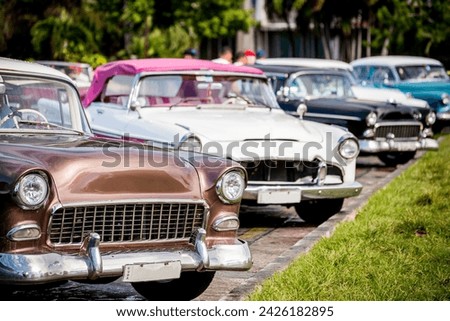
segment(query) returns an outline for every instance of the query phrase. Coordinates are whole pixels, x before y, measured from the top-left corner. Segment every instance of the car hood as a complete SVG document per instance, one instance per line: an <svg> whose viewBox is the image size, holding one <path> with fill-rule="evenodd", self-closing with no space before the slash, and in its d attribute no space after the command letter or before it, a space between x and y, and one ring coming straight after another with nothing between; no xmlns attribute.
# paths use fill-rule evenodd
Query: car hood
<svg viewBox="0 0 450 321"><path fill-rule="evenodd" d="M352 90L356 98L363 100L369 100L385 102L394 102L420 108L428 108L428 105L426 101L421 99L417 99L410 97L406 96L406 94L401 91L397 89L391 88L379 88L360 86L352 86Z"/></svg>
<svg viewBox="0 0 450 321"><path fill-rule="evenodd" d="M357 115L363 119L372 111L377 113L380 119L399 119L406 120L414 119L412 111L422 109L420 108L407 106L399 104L392 104L387 102L373 101L350 98L344 99L322 98L318 98L316 99L312 99L307 101L308 112L316 112L323 109L330 110L334 110L336 114L351 115Z"/></svg>
<svg viewBox="0 0 450 321"><path fill-rule="evenodd" d="M280 109L260 108L226 108L204 107L206 108L177 107L170 110L155 108L142 109L142 113L145 118L153 121L157 120L178 125L189 130L207 141L216 142L225 142L259 140L269 139L276 140L285 140L303 142L316 142L320 143L324 140L322 136L323 132L322 129L308 122L301 121L298 119L287 114Z"/></svg>
<svg viewBox="0 0 450 321"><path fill-rule="evenodd" d="M146 150L134 144L134 148L125 148L132 145L121 142L114 143L91 138L42 136L7 136L3 135L0 144L0 156L2 160L2 167L0 175L0 193L8 193L17 179L24 173L29 171L38 170L45 172L49 175L52 188L57 194L59 201L63 204L94 201L105 201L153 198L176 198L201 199L201 194L198 176L196 170L187 162L173 154L158 150Z"/></svg>

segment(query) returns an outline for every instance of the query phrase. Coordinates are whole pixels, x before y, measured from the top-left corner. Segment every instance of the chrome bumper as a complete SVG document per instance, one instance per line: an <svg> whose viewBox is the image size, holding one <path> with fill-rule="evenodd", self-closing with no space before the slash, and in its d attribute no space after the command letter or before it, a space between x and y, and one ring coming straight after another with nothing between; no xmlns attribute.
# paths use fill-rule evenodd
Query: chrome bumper
<svg viewBox="0 0 450 321"><path fill-rule="evenodd" d="M357 182L335 185L265 185L249 182L243 196L243 200L256 200L258 204L291 204L298 203L302 200L322 199L343 198L351 197L359 195L362 189L362 185Z"/></svg>
<svg viewBox="0 0 450 321"><path fill-rule="evenodd" d="M440 120L450 120L450 111L446 111L448 112L437 112L436 115L437 119Z"/></svg>
<svg viewBox="0 0 450 321"><path fill-rule="evenodd" d="M67 255L55 253L39 254L14 254L0 253L0 283L9 284L34 284L65 280L88 279L94 280L100 277L119 277L123 275L125 266L152 264L160 264L162 271L158 271L159 279L165 280L164 266L174 261L181 267L181 271L206 271L229 270L241 271L250 269L252 265L252 259L248 244L240 239L236 244L228 245L217 245L207 250L205 242L206 230L200 229L196 237L193 251L155 252L134 252L102 255L99 251L99 234L91 233L86 239L79 255ZM167 275L171 273L169 270Z"/></svg>
<svg viewBox="0 0 450 321"><path fill-rule="evenodd" d="M359 140L360 150L363 153L372 153L387 152L391 151L396 152L401 152L421 150L435 150L439 148L438 142L434 139L429 138L425 138L417 141L403 141L387 140L383 141L369 140Z"/></svg>

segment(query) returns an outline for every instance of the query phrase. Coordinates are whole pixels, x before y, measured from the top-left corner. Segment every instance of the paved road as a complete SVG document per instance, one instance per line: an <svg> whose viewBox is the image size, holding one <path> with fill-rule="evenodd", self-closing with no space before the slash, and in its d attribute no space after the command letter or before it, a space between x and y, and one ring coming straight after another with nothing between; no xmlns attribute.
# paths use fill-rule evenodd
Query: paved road
<svg viewBox="0 0 450 321"><path fill-rule="evenodd" d="M259 208L243 208L241 216L241 227L239 231L240 237L249 242L253 257L253 266L249 271L241 272L218 272L212 284L197 300L217 301L222 300L242 300L255 286L275 272L283 269L296 257L308 251L317 240L332 233L336 224L343 220L351 219L356 214L356 209L363 205L372 193L382 187L394 177L400 173L411 163L395 168L386 167L375 157L362 157L358 160L357 171L357 180L363 184L364 188L360 196L346 200L342 211L320 226L308 224L303 221L296 215L295 210L280 206L270 206ZM2 298L2 300L114 300L139 301L145 299L135 292L129 284L116 281L109 284L82 284L74 282L68 282L51 289L36 289L24 291L16 291L12 297Z"/></svg>

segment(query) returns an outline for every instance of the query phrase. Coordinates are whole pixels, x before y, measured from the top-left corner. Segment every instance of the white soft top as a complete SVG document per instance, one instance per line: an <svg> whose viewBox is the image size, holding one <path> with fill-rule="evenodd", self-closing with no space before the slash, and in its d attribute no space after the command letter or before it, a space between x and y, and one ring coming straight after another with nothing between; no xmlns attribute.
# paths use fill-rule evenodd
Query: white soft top
<svg viewBox="0 0 450 321"><path fill-rule="evenodd" d="M0 72L15 72L24 73L30 75L34 74L41 76L49 76L66 80L72 83L73 82L68 76L61 72L53 68L45 66L40 64L29 62L13 59L8 58L0 57Z"/></svg>
<svg viewBox="0 0 450 321"><path fill-rule="evenodd" d="M360 65L386 66L390 66L392 67L402 65L400 66L427 65L438 65L442 66L441 62L435 59L425 57L411 56L394 56L379 56L367 57L355 60L350 63L354 67Z"/></svg>
<svg viewBox="0 0 450 321"><path fill-rule="evenodd" d="M264 59L260 59L256 62L262 65L273 65L294 66L312 68L340 69L345 70L352 70L352 66L344 61L328 59L312 58L268 58Z"/></svg>

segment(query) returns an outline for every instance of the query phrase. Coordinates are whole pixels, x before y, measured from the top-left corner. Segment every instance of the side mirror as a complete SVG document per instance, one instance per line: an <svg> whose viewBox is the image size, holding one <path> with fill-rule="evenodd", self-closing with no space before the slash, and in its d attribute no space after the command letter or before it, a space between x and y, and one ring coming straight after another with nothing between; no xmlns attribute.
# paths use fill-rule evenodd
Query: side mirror
<svg viewBox="0 0 450 321"><path fill-rule="evenodd" d="M303 119L304 114L307 112L307 105L303 102L299 104L297 108L297 114L298 114L300 119Z"/></svg>
<svg viewBox="0 0 450 321"><path fill-rule="evenodd" d="M141 104L138 100L133 100L130 105L130 110L132 111L136 111L140 109L141 109L142 105Z"/></svg>
<svg viewBox="0 0 450 321"><path fill-rule="evenodd" d="M5 94L6 92L6 86L4 84L0 84L0 94Z"/></svg>
<svg viewBox="0 0 450 321"><path fill-rule="evenodd" d="M142 117L140 110L141 111L142 104L137 100L133 100L130 105L130 109L131 111L135 111L137 112L139 116L137 117L141 119Z"/></svg>

